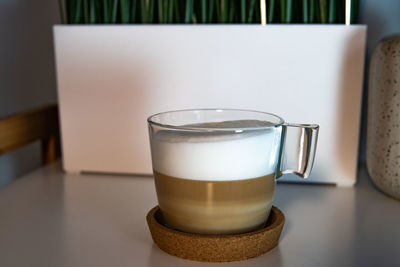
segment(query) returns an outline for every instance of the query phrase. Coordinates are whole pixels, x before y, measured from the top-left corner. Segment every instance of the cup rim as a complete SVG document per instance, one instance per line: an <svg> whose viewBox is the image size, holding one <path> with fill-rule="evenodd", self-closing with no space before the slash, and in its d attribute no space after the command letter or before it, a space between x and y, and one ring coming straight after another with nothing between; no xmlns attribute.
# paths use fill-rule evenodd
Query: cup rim
<svg viewBox="0 0 400 267"><path fill-rule="evenodd" d="M268 112L246 109L219 108L201 108L197 109L184 109L161 112L152 115L147 118L147 122L151 125L155 125L166 129L179 130L189 131L206 132L230 132L232 131L239 132L251 130L263 130L277 127L285 124L284 119L277 115ZM209 111L222 112L226 111L241 112L245 112L256 113L270 116L275 117L279 121L276 123L271 122L271 125L260 126L250 127L242 127L222 128L200 127L180 126L169 124L160 123L155 121L154 122L154 118L158 116L163 115L170 113L187 112L192 112L195 111Z"/></svg>

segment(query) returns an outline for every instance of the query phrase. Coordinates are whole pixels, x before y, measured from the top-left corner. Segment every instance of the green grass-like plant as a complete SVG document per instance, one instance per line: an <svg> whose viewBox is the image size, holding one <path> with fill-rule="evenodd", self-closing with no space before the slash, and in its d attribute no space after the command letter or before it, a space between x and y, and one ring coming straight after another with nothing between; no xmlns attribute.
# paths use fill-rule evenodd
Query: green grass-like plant
<svg viewBox="0 0 400 267"><path fill-rule="evenodd" d="M59 0L61 22L69 24L173 24L196 23L253 23L257 24L261 23L260 6L260 1L266 1L268 23L320 23L341 24L345 23L345 0ZM351 18L353 24L357 19L359 0L352 0Z"/></svg>

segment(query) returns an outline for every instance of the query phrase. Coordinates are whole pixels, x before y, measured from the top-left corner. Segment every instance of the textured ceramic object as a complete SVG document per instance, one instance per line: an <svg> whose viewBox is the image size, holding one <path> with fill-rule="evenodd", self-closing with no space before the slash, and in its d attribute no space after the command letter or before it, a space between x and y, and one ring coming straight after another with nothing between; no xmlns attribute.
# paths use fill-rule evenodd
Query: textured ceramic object
<svg viewBox="0 0 400 267"><path fill-rule="evenodd" d="M400 200L400 35L383 39L375 49L371 59L369 75L368 119L367 142L367 163L368 171L373 182L384 192Z"/></svg>

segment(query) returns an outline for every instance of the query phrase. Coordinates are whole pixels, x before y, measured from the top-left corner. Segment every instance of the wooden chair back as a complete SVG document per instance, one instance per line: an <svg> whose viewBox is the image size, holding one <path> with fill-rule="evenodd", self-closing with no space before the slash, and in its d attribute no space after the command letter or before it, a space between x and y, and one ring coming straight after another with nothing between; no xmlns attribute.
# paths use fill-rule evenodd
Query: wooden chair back
<svg viewBox="0 0 400 267"><path fill-rule="evenodd" d="M51 104L9 116L4 118L0 118L0 155L1 155L19 148L35 141L41 140L41 152L42 164L44 165L54 161L60 154L59 130L58 115L58 109L56 104Z"/></svg>

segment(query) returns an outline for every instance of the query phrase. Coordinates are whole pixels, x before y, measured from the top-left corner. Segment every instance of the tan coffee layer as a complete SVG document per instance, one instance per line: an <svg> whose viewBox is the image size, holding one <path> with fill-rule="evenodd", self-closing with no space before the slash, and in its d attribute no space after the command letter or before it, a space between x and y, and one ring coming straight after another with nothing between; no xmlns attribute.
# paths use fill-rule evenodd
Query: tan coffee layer
<svg viewBox="0 0 400 267"><path fill-rule="evenodd" d="M191 260L210 262L222 262L243 260L258 256L269 251L278 244L285 220L283 213L277 207L272 207L269 218L265 227L259 230L243 234L229 235L205 235L180 232L164 226L162 216L158 205L147 213L147 222L153 239L157 246L165 252L178 257Z"/></svg>
<svg viewBox="0 0 400 267"><path fill-rule="evenodd" d="M228 234L248 232L261 227L267 219L271 208L275 187L275 174L271 174L261 177L240 180L224 181L212 181L194 180L171 177L154 171L155 182L159 206L162 211L165 220L167 224L179 230L193 233L210 234L221 233Z"/></svg>

